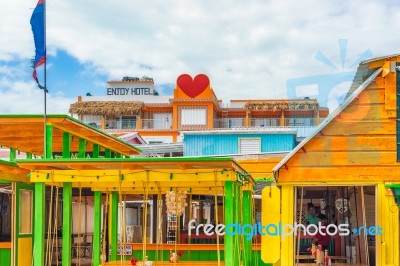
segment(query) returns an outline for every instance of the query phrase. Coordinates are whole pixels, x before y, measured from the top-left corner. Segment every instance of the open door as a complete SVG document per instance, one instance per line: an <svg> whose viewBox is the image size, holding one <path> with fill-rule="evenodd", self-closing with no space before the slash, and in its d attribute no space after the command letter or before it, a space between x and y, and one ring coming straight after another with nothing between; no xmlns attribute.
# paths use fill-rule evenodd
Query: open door
<svg viewBox="0 0 400 266"><path fill-rule="evenodd" d="M34 185L19 183L16 184L15 197L14 212L15 216L14 233L14 257L14 261L16 266L21 266L32 265L33 243L33 213Z"/></svg>

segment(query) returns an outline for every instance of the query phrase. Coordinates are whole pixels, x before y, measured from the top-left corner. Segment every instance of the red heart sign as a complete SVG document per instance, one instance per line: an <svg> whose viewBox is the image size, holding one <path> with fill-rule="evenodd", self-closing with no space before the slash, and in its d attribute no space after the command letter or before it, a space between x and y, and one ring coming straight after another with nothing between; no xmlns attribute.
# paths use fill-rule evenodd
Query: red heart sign
<svg viewBox="0 0 400 266"><path fill-rule="evenodd" d="M185 94L192 98L194 98L201 94L209 85L210 83L209 79L206 75L202 74L197 75L193 80L191 76L187 74L183 74L179 76L177 80L177 84Z"/></svg>

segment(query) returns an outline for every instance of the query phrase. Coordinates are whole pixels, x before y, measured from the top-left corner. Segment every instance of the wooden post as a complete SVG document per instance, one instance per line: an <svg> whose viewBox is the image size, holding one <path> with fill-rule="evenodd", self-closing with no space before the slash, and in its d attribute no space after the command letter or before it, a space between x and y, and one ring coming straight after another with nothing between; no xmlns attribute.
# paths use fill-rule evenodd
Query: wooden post
<svg viewBox="0 0 400 266"><path fill-rule="evenodd" d="M79 147L78 154L78 158L85 158L86 156L86 140L80 138L79 141Z"/></svg>
<svg viewBox="0 0 400 266"><path fill-rule="evenodd" d="M93 143L92 154L92 158L99 158L100 150L100 146L97 144Z"/></svg>
<svg viewBox="0 0 400 266"><path fill-rule="evenodd" d="M101 255L101 207L102 193L98 191L94 191L94 222L93 243L93 265L100 265Z"/></svg>
<svg viewBox="0 0 400 266"><path fill-rule="evenodd" d="M70 137L70 133L66 132L64 132L63 135L63 139L62 154L62 158L66 159L70 158L70 143L71 139Z"/></svg>
<svg viewBox="0 0 400 266"><path fill-rule="evenodd" d="M16 159L16 149L12 148L8 149L10 150L9 157L10 162L14 162Z"/></svg>
<svg viewBox="0 0 400 266"><path fill-rule="evenodd" d="M71 239L72 233L72 185L69 181L63 184L63 226L62 231L63 229L62 240L62 265L71 266L71 247L72 243Z"/></svg>
<svg viewBox="0 0 400 266"><path fill-rule="evenodd" d="M52 145L53 131L53 127L50 125L46 125L46 144L45 142L46 148L46 154L44 154L44 158L49 159L53 158L52 157Z"/></svg>
<svg viewBox="0 0 400 266"><path fill-rule="evenodd" d="M367 238L366 234L368 233L366 228L364 232L360 231L360 233L357 238L358 240L358 246L356 251L357 257L357 262L359 262L363 264L366 264L368 259L367 258ZM359 227L366 226L365 208L364 205L364 191L362 186L356 188L360 189L359 190L357 194L355 190L356 203L357 205L356 207L358 211L357 214L357 219Z"/></svg>
<svg viewBox="0 0 400 266"><path fill-rule="evenodd" d="M44 249L45 239L45 183L39 182L41 183L35 183L34 202L34 235L33 233L34 253L33 255L34 259L34 266L40 266L44 265L45 259L45 253Z"/></svg>
<svg viewBox="0 0 400 266"><path fill-rule="evenodd" d="M111 195L111 219L110 228L109 226L111 240L110 243L111 248L111 252L110 261L115 261L117 260L118 240L118 205L119 197L118 192L113 191Z"/></svg>
<svg viewBox="0 0 400 266"><path fill-rule="evenodd" d="M63 231L62 238L62 266L68 265L67 266L71 265L71 247L72 243L71 239L72 231L72 185L69 181L63 184L63 214L62 233ZM70 158L70 134L66 132L63 133L63 137L62 158L66 159Z"/></svg>
<svg viewBox="0 0 400 266"><path fill-rule="evenodd" d="M224 197L225 197L224 215L225 225L233 224L234 222L234 185L233 181L226 181L225 184L225 193ZM235 265L234 262L234 236L230 235L226 232L224 236L224 259L225 265Z"/></svg>
<svg viewBox="0 0 400 266"><path fill-rule="evenodd" d="M243 225L247 225L248 224L252 225L253 221L252 216L253 212L251 204L252 200L252 195L250 191L244 191L243 194ZM252 243L253 237L250 238L246 236L244 236L244 243L243 262L243 266L252 266ZM249 233L253 233L251 229Z"/></svg>

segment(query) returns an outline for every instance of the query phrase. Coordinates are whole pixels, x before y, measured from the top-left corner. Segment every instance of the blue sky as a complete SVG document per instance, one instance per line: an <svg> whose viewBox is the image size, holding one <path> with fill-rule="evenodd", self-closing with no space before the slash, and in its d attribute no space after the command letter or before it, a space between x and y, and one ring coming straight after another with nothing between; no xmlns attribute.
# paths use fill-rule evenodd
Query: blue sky
<svg viewBox="0 0 400 266"><path fill-rule="evenodd" d="M334 106L342 98L348 87L359 59L400 53L400 46L398 41L400 5L397 1L384 1L362 0L344 1L336 0L321 2L317 0L294 1L250 0L245 5L239 0L225 0L210 2L199 0L166 2L161 0L147 1L142 0L132 1L113 0L59 1L49 0L47 4L47 27L49 110L55 113L66 113L70 103L76 101L78 95L85 95L88 91L93 95L105 95L106 80L120 79L124 76L149 76L154 78L156 87L162 95L170 95L179 75L185 73L193 75L204 73L210 77L211 84L217 96L226 102L231 99L258 99L316 96L324 106ZM34 54L33 39L29 22L36 0L0 1L0 113L41 113L43 97L31 77L30 61ZM297 82L297 86L293 92L289 87Z"/></svg>

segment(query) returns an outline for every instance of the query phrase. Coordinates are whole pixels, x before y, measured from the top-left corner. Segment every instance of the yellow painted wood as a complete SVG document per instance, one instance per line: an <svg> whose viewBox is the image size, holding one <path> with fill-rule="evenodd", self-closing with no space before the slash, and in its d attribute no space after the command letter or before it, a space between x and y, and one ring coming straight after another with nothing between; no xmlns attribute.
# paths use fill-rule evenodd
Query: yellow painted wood
<svg viewBox="0 0 400 266"><path fill-rule="evenodd" d="M18 259L18 266L23 266L32 265L32 238L30 237L28 238L18 238L18 255L17 253Z"/></svg>
<svg viewBox="0 0 400 266"><path fill-rule="evenodd" d="M287 170L283 168L279 170L278 179L279 183L296 182L303 182L305 185L309 182L318 182L325 185L325 184L333 182L357 182L376 183L377 181L396 182L400 182L400 167L394 166L383 167L378 165L371 166L373 167L359 166L346 166L338 167L340 166L330 167L291 167Z"/></svg>
<svg viewBox="0 0 400 266"><path fill-rule="evenodd" d="M358 166L375 165L379 166L390 165L395 165L396 160L397 156L396 151L381 151L377 150L368 151L352 151L351 148L347 151L339 151L335 152L327 151L307 151L307 153L299 153L296 157L292 159L288 165L290 167L294 167L298 166L305 167L323 167L346 166ZM371 145L369 148L371 150Z"/></svg>
<svg viewBox="0 0 400 266"><path fill-rule="evenodd" d="M376 150L383 151L397 151L396 142L396 135L383 135L379 136L373 135L363 135L341 136L326 136L316 135L311 142L307 143L304 147L307 152L324 151L372 151Z"/></svg>
<svg viewBox="0 0 400 266"><path fill-rule="evenodd" d="M262 225L274 224L276 225L280 222L281 218L281 190L276 186L272 186L268 187L265 187L262 192ZM275 263L279 261L281 257L281 236L272 236L267 234L261 237L261 254L262 260L266 263ZM268 230L272 232L274 230Z"/></svg>
<svg viewBox="0 0 400 266"><path fill-rule="evenodd" d="M214 169L202 169L198 170L188 169L184 170L176 169L162 169L164 170L150 171L148 173L144 170L139 171L121 170L50 170L31 171L31 182L44 182L48 183L53 182L119 182L123 175L123 180L126 182L147 182L151 181L158 182L172 181L191 182L196 182L200 181L204 182L211 181L223 181L230 180L232 181L237 180L237 176L235 172L231 170L225 171L222 174L219 170L215 176L214 173Z"/></svg>
<svg viewBox="0 0 400 266"><path fill-rule="evenodd" d="M378 205L377 212L377 225L383 227L383 236L377 236L377 265L383 265L381 266L392 265L399 265L399 223L399 209L396 204L390 190L386 189L383 183L380 183L377 187L377 201Z"/></svg>
<svg viewBox="0 0 400 266"><path fill-rule="evenodd" d="M293 225L294 223L294 185L283 185L281 188L281 202L282 206L281 213L281 219L282 225L288 224ZM281 265L292 266L294 263L294 238L293 234L288 236L282 237L281 242ZM282 230L285 231L285 229Z"/></svg>
<svg viewBox="0 0 400 266"><path fill-rule="evenodd" d="M340 123L335 121L325 127L322 131L323 135L327 136L332 135L355 135L360 134L367 135L365 134L380 135L395 134L396 132L395 124L395 120L391 119L373 120L362 119L364 120L353 119L355 120L350 120L344 121L343 119Z"/></svg>
<svg viewBox="0 0 400 266"><path fill-rule="evenodd" d="M390 73L385 77L384 82L385 80L385 93L383 94L385 98L385 100L383 101L381 101L385 103L385 108L388 110L396 110L396 93L397 95L396 88L396 73Z"/></svg>

